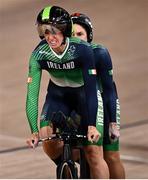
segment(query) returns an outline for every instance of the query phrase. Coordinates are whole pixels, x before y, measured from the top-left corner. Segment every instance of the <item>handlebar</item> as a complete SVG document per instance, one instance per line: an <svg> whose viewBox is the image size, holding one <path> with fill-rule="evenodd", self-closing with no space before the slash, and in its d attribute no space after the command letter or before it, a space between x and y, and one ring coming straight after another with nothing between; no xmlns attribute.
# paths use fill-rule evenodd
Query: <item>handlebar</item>
<svg viewBox="0 0 148 180"><path fill-rule="evenodd" d="M40 139L39 142L43 142L47 140L55 140L56 139L57 140L58 139L62 141L69 140L77 140L82 139L80 140L87 139L87 136L85 135L79 134L65 133L55 133L57 134L52 134L52 135L46 138Z"/></svg>

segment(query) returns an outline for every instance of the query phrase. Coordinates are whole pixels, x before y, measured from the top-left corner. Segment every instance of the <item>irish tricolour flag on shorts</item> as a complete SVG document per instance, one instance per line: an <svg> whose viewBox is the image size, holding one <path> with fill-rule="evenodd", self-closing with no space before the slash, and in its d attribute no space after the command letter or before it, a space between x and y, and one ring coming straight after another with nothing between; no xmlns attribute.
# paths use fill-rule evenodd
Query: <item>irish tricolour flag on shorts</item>
<svg viewBox="0 0 148 180"><path fill-rule="evenodd" d="M88 70L89 74L90 75L96 75L97 74L96 69L90 69Z"/></svg>

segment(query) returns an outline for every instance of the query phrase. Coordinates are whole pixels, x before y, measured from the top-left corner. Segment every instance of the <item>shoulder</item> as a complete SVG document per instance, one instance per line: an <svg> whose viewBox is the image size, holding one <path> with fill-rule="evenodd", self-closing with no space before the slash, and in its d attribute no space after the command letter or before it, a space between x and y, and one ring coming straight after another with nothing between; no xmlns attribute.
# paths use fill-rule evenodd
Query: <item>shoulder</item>
<svg viewBox="0 0 148 180"><path fill-rule="evenodd" d="M91 43L91 46L94 51L97 51L101 53L108 53L108 50L104 45L95 43Z"/></svg>
<svg viewBox="0 0 148 180"><path fill-rule="evenodd" d="M33 51L33 53L36 52L40 51L40 50L44 49L48 46L48 42L47 44L46 40L41 40L43 41L40 41L38 45L37 45Z"/></svg>
<svg viewBox="0 0 148 180"><path fill-rule="evenodd" d="M103 61L110 62L111 61L111 57L109 52L107 48L103 45L102 44L98 44L92 43L94 44L91 44L94 54L97 59L102 59Z"/></svg>
<svg viewBox="0 0 148 180"><path fill-rule="evenodd" d="M86 56L90 56L91 54L91 57L94 53L91 47L90 43L87 42L79 39L80 38L72 37L70 38L69 39L69 48L74 47L75 51L77 55L77 56L81 57L85 57L86 59Z"/></svg>
<svg viewBox="0 0 148 180"><path fill-rule="evenodd" d="M75 44L77 46L81 46L86 47L84 46L88 47L91 47L90 43L87 42L80 39L76 37L71 37L70 39L69 37L69 42Z"/></svg>
<svg viewBox="0 0 148 180"><path fill-rule="evenodd" d="M51 54L51 51L47 42L45 41L47 40L42 40L42 42L41 40L37 46L36 46L31 55L31 58L37 61L40 60L44 59L44 58L47 54Z"/></svg>
<svg viewBox="0 0 148 180"><path fill-rule="evenodd" d="M30 59L30 63L34 63L40 60L44 57L45 53L45 50L48 45L46 41L45 40L41 40L43 41L40 41L36 47L34 49L31 54Z"/></svg>
<svg viewBox="0 0 148 180"><path fill-rule="evenodd" d="M98 44L92 43L91 45L94 53L96 64L97 62L98 66L105 67L105 68L110 67L112 66L112 62L111 57L108 50L104 45L100 44Z"/></svg>

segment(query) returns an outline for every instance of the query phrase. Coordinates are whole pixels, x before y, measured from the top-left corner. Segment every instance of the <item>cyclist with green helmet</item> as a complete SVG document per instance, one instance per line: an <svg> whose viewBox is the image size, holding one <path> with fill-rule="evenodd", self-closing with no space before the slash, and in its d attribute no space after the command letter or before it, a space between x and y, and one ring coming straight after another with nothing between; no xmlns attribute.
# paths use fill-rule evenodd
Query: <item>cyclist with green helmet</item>
<svg viewBox="0 0 148 180"><path fill-rule="evenodd" d="M53 6L47 6L38 14L37 21L37 26L40 38L44 38L37 46L32 53L29 63L28 85L27 89L26 112L31 130L31 136L27 141L29 146L34 148L38 145L39 136L43 138L50 136L52 132L50 125L54 113L62 112L67 118L73 110L81 116L81 125L80 130L88 136L88 141L84 146L84 151L90 167L91 178L108 178L109 174L107 165L103 158L102 139L103 120L102 117L102 105L100 93L96 88L96 74L93 51L90 44L79 39L71 37L72 29L72 22L69 13L61 7ZM45 70L49 73L50 77L45 103L42 112L40 122L40 136L37 119L38 121L38 102L41 78L42 70ZM59 157L62 147L62 142L56 141L43 142L43 148L47 155L53 160Z"/></svg>
<svg viewBox="0 0 148 180"><path fill-rule="evenodd" d="M98 88L102 89L102 93L104 112L104 136L103 143L104 157L108 165L110 174L110 178L116 179L114 178L120 179L125 178L125 175L124 168L120 159L119 146L119 139L120 131L119 133L120 123L120 106L115 83L113 80L112 68L112 63L111 58L107 49L103 46L99 44L99 45L92 43L93 37L93 31L92 24L89 17L84 14L79 13L75 13L71 15L71 16L73 23L73 30L74 28L73 36L77 37L90 43L94 52L95 56L95 62L97 73L98 81ZM99 86L100 84L101 86L100 88Z"/></svg>

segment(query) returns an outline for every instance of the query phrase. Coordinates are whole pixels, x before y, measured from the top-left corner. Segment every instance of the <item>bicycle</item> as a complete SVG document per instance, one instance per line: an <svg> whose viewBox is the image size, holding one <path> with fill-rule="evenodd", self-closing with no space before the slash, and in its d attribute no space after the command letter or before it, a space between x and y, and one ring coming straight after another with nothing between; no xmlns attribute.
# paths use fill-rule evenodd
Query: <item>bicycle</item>
<svg viewBox="0 0 148 180"><path fill-rule="evenodd" d="M63 124L64 122L67 123L66 118L63 114L62 112L55 113L52 119L53 127L55 130L57 127L61 129L60 130L61 132L56 133L49 137L41 140L39 141L58 140L63 141L63 147L62 160L56 169L56 178L59 179L79 179L77 178L84 179L89 179L90 177L89 171L89 167L85 158L84 152L82 148L82 142L87 139L86 135L78 134L78 131L73 128L74 126L66 124ZM80 165L80 174L78 177L78 168L75 161L72 160L72 149L79 149L80 155L79 163ZM61 125L63 125L62 129L61 126ZM64 128L65 126L66 128L66 129ZM57 122L58 119L58 124ZM68 125L68 129L67 127Z"/></svg>

